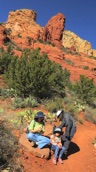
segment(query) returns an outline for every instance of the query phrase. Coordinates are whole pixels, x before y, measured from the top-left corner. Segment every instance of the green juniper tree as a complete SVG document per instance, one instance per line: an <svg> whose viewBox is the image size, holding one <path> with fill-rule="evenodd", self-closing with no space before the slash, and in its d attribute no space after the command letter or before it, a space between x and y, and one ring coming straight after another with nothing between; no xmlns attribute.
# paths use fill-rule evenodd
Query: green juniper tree
<svg viewBox="0 0 96 172"><path fill-rule="evenodd" d="M14 60L12 61L10 65L6 77L7 75L7 79L8 85L16 90L20 96L25 97L30 96L28 95L33 95L37 97L43 98L44 97L49 97L53 95L54 93L58 93L59 94L64 93L65 86L66 86L70 76L69 70L68 72L67 69L62 70L61 66L49 60L47 55L45 53L41 54L40 55L39 49L37 49L32 52L28 53L24 53L21 57L14 62Z"/></svg>
<svg viewBox="0 0 96 172"><path fill-rule="evenodd" d="M80 75L80 80L75 83L74 85L74 89L77 94L77 95L79 98L87 103L91 103L92 102L95 97L96 99L96 87L93 81L93 79L91 79L82 75Z"/></svg>

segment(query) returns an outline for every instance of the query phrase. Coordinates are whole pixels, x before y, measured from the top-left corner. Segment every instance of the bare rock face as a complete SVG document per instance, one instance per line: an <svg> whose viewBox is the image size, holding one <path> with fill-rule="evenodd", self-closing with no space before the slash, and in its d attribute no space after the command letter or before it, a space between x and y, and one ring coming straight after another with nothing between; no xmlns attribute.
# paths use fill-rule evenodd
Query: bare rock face
<svg viewBox="0 0 96 172"><path fill-rule="evenodd" d="M90 43L87 41L82 39L74 33L70 31L66 30L63 32L63 46L69 48L73 47L74 46L77 52L81 52L87 55L91 56L93 53L92 47Z"/></svg>
<svg viewBox="0 0 96 172"><path fill-rule="evenodd" d="M10 28L12 32L11 33L12 38L14 38L16 36L23 39L27 37L33 38L34 39L38 39L40 36L43 30L43 27L42 27L36 23L36 19L37 15L35 11L30 10L26 9L21 9L19 10L13 11L9 13L8 19L5 24L5 28L8 28L6 29Z"/></svg>
<svg viewBox="0 0 96 172"><path fill-rule="evenodd" d="M58 47L58 45L62 45L61 41L62 43L62 38L64 29L65 19L64 15L60 13L56 14L58 15L52 17L48 22L45 27L44 32L44 37L43 38L45 41L49 41L55 43Z"/></svg>
<svg viewBox="0 0 96 172"><path fill-rule="evenodd" d="M37 15L35 11L24 9L20 9L22 10L17 10L9 13L8 19L5 24L5 28L11 30L10 34L10 38L16 42L21 44L22 45L32 45L33 40L37 40L40 39L44 41L48 41L55 44L56 46L61 47L62 45L62 38L64 29L65 19L64 15L60 13L59 13L55 16L52 17L48 22L45 27L46 28L42 27L36 23L36 19Z"/></svg>
<svg viewBox="0 0 96 172"><path fill-rule="evenodd" d="M96 57L96 50L93 49L93 56Z"/></svg>

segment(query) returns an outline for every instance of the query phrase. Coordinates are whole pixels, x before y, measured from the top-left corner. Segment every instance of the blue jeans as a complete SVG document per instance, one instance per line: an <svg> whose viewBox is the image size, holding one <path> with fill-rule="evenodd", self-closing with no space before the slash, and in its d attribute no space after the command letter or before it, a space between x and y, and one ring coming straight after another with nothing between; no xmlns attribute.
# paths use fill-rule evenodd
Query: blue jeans
<svg viewBox="0 0 96 172"><path fill-rule="evenodd" d="M56 145L52 145L51 148L54 152L55 150L54 158L57 159L58 157L59 156L59 158L62 158L62 156L65 150L65 149L64 145L62 148L60 148ZM58 154L59 154L59 155L58 155Z"/></svg>
<svg viewBox="0 0 96 172"><path fill-rule="evenodd" d="M35 142L38 146L39 149L40 147L40 149L44 147L46 145L50 143L50 139L46 137L36 133L31 133L30 131L27 135L27 139L28 139Z"/></svg>

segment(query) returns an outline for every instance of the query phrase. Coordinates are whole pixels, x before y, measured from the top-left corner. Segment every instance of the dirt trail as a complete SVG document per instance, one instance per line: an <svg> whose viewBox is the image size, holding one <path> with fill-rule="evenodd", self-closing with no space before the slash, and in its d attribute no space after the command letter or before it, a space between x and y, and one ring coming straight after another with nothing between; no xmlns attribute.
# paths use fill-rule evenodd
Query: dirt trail
<svg viewBox="0 0 96 172"><path fill-rule="evenodd" d="M50 160L47 160L35 157L31 154L26 151L28 150L24 150L23 154L21 151L21 157L22 163L24 167L24 172L60 172L96 172L96 149L93 145L92 142L96 136L96 125L93 124L84 120L83 116L80 116L81 119L82 117L83 123L84 124L80 124L78 123L77 127L77 131L70 145L69 154L67 158L64 158L64 164L60 164L54 165L52 162L52 156ZM4 101L0 101L0 108L5 108L7 105L8 107L8 102ZM9 115L9 111L7 109L6 113L7 111L6 115Z"/></svg>
<svg viewBox="0 0 96 172"><path fill-rule="evenodd" d="M96 125L90 123L86 121L85 120L84 124L78 124L77 131L74 137L70 146L69 153L68 157L64 159L64 164L59 164L59 161L57 165L54 165L52 162L52 157L51 159L46 161L47 160L37 158L29 155L27 160L25 157L28 157L27 156L23 156L22 159L23 164L25 164L24 167L25 171L28 172L47 172L45 171L54 172L59 172L57 171L64 172L96 172L96 150L93 145L92 142L92 141L96 136Z"/></svg>

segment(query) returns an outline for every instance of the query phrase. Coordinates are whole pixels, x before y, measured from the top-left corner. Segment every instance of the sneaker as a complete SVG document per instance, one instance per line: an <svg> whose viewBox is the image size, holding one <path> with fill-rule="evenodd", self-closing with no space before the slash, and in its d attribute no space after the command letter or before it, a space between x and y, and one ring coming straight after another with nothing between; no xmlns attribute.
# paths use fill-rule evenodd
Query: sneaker
<svg viewBox="0 0 96 172"><path fill-rule="evenodd" d="M63 162L61 158L59 158L58 160L62 165L63 163Z"/></svg>
<svg viewBox="0 0 96 172"><path fill-rule="evenodd" d="M55 164L56 166L57 162L55 158L54 157L53 160L53 164Z"/></svg>

